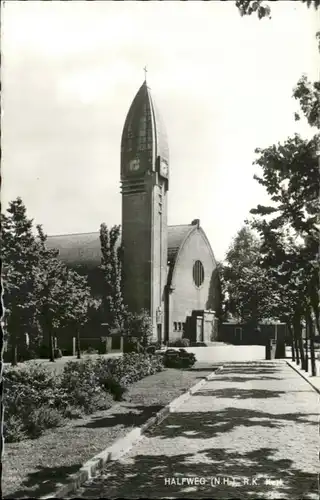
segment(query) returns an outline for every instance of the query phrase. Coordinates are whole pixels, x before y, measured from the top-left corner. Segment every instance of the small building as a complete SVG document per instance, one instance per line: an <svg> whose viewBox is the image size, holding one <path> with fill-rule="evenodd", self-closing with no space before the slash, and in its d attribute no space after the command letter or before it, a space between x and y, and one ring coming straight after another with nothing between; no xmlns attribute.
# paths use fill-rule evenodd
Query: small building
<svg viewBox="0 0 320 500"><path fill-rule="evenodd" d="M261 323L254 329L251 324L226 322L220 325L218 335L218 340L228 343L239 345L265 345L267 339L272 339L276 341L285 341L288 335L286 323L273 323L267 324Z"/></svg>

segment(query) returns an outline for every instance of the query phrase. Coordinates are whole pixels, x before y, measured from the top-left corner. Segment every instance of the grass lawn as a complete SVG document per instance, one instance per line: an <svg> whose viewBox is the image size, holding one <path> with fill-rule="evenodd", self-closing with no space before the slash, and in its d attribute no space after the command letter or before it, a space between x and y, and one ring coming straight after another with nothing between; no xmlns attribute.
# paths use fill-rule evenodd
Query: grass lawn
<svg viewBox="0 0 320 500"><path fill-rule="evenodd" d="M99 355L97 354L82 354L80 360L75 356L64 356L61 358L57 358L54 363L46 359L34 359L30 360L20 363L16 366L19 367L25 366L36 363L40 364L51 370L56 371L57 374L63 371L65 365L70 361L74 361L78 362L89 358L94 359L100 357L111 358L115 357L122 356L122 352L118 351L119 352L115 351L108 354ZM4 363L4 365L9 367L11 363Z"/></svg>
<svg viewBox="0 0 320 500"><path fill-rule="evenodd" d="M182 371L173 369L169 369L145 378L132 385L125 396L125 400L116 404L108 410L98 412L85 418L68 421L65 426L47 431L37 439L5 444L3 457L2 494L4 498L22 498L39 497L50 493L55 490L58 485L64 484L68 475L77 472L81 465L110 445L118 438L122 437L134 427L141 425L155 413L171 401L214 370L213 366L198 365L196 369Z"/></svg>

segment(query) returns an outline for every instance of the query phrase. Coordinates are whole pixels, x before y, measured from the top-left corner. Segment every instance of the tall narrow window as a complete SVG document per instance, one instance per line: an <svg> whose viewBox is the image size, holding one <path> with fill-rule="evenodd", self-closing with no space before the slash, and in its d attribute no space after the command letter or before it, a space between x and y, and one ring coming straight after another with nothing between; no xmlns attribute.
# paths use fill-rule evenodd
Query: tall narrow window
<svg viewBox="0 0 320 500"><path fill-rule="evenodd" d="M197 260L194 264L193 269L193 279L196 286L199 287L201 286L204 280L204 269L202 264L201 261Z"/></svg>

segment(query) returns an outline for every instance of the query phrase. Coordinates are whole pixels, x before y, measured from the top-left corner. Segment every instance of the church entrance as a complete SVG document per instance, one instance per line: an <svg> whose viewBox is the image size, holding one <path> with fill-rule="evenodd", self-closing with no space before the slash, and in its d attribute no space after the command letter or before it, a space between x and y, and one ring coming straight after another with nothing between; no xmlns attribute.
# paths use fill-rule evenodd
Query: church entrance
<svg viewBox="0 0 320 500"><path fill-rule="evenodd" d="M162 341L162 326L161 324L157 324L157 340L161 345Z"/></svg>
<svg viewBox="0 0 320 500"><path fill-rule="evenodd" d="M213 311L199 310L195 310L197 311L192 311L192 315L187 318L187 335L191 342L201 342L210 343L216 338L217 334L217 321L215 317L215 313Z"/></svg>
<svg viewBox="0 0 320 500"><path fill-rule="evenodd" d="M203 322L203 317L199 317L199 315L196 319L196 341L198 342L202 342L204 341Z"/></svg>
<svg viewBox="0 0 320 500"><path fill-rule="evenodd" d="M120 350L121 346L121 340L120 335L114 335L112 338L111 345L111 349L114 350Z"/></svg>

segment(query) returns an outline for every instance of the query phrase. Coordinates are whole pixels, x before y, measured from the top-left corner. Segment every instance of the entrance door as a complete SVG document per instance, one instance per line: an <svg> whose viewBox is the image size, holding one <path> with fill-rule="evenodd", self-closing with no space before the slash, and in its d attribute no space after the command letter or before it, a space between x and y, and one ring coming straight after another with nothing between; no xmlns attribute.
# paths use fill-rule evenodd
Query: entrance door
<svg viewBox="0 0 320 500"><path fill-rule="evenodd" d="M120 350L121 346L121 340L119 335L115 335L110 338L112 338L112 342L111 346L112 350Z"/></svg>
<svg viewBox="0 0 320 500"><path fill-rule="evenodd" d="M197 317L196 322L196 337L198 342L203 342L203 319L200 315L200 317Z"/></svg>
<svg viewBox="0 0 320 500"><path fill-rule="evenodd" d="M157 339L160 344L162 343L162 326L161 324L157 324Z"/></svg>
<svg viewBox="0 0 320 500"><path fill-rule="evenodd" d="M242 328L240 327L236 328L235 329L235 333L236 341L239 341L237 342L242 343Z"/></svg>

